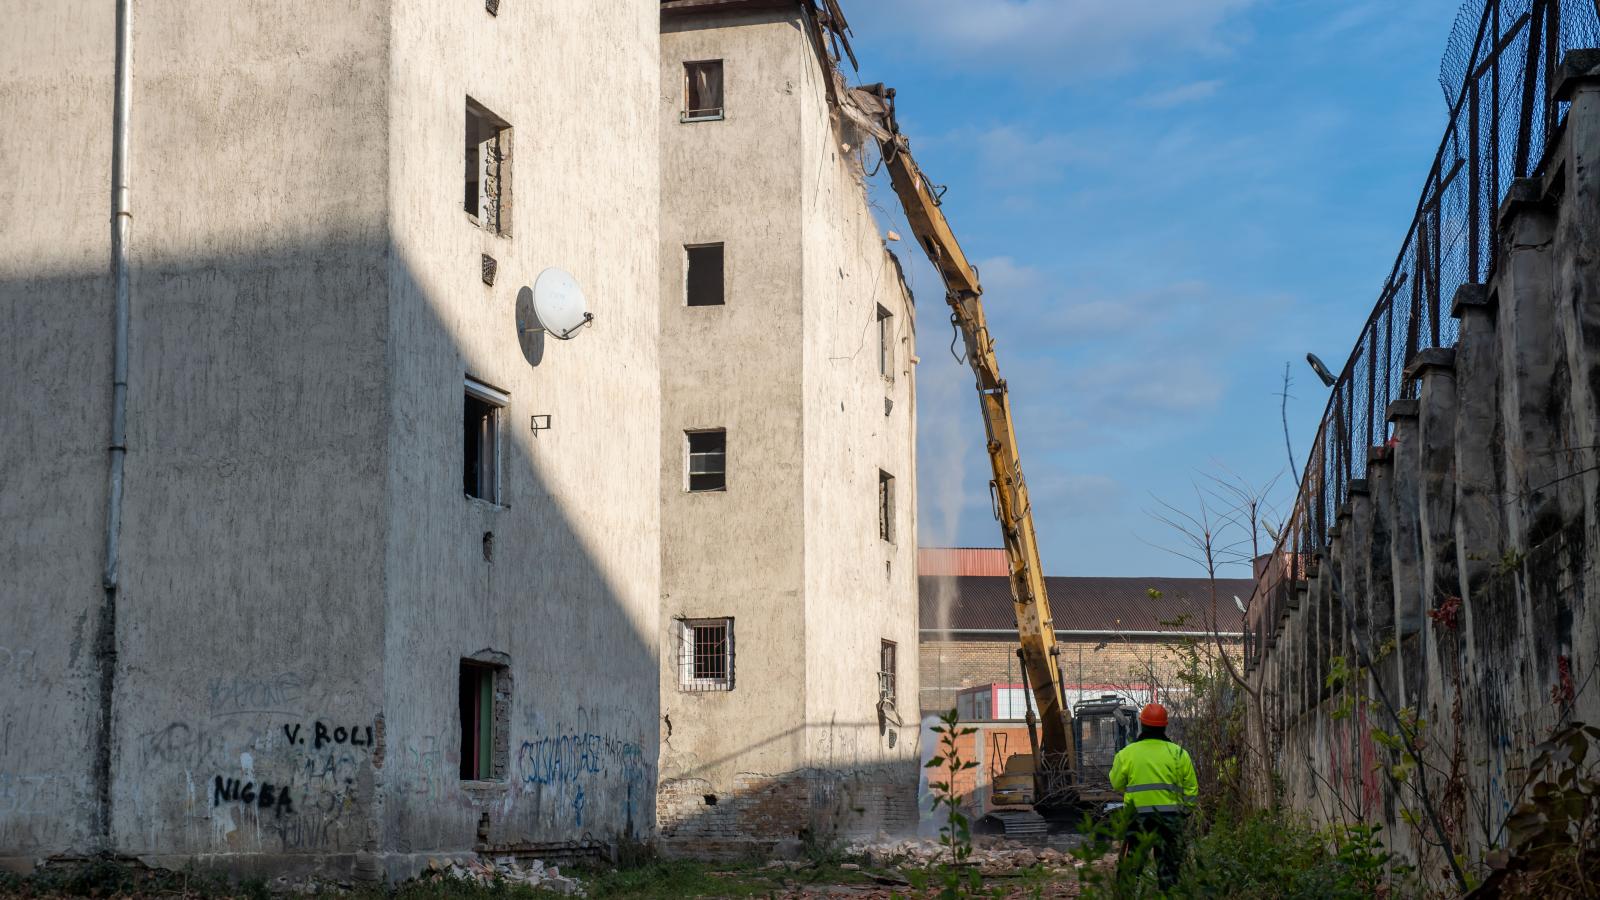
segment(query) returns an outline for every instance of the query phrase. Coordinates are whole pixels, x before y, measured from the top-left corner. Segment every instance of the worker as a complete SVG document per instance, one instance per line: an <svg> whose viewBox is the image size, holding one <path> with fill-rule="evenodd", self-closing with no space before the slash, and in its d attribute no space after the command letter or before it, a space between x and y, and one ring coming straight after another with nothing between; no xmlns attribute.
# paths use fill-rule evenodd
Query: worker
<svg viewBox="0 0 1600 900"><path fill-rule="evenodd" d="M1184 830L1188 812L1199 792L1193 761L1182 747L1167 740L1168 711L1159 703L1149 703L1139 713L1139 736L1116 754L1109 776L1113 789L1123 792L1124 803L1131 815L1128 834L1124 836L1124 851L1118 874L1119 883L1130 884L1143 870L1148 854L1154 853L1159 885L1164 892L1176 886L1183 854Z"/></svg>

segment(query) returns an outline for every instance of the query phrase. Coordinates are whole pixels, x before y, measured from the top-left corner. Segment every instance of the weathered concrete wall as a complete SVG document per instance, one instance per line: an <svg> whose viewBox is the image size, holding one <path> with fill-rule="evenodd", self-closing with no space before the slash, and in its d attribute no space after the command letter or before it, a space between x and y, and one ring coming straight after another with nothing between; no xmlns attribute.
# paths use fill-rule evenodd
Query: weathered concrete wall
<svg viewBox="0 0 1600 900"><path fill-rule="evenodd" d="M93 750L99 726L97 633L112 302L106 280L112 9L100 4L36 5L13 17L1 41L0 299L7 351L0 355L0 621L0 858L12 864L103 847L174 863L188 860L366 876L405 874L434 854L492 846L539 851L651 831L656 732L658 381L656 281L658 21L654 5L518 4L435 9L365 0L330 11L313 3L135 4L133 69L134 308L129 451L109 775L111 819L100 839ZM489 237L462 212L462 135L468 94L509 120L520 140L511 237ZM510 666L509 769L499 785L459 781L458 662L488 654ZM462 378L469 373L508 391L500 508L461 494ZM517 293L549 264L575 273L598 320L576 340L535 353L517 341ZM502 264L492 289L480 280L480 254L491 248ZM556 428L533 435L531 413L552 413Z"/></svg>
<svg viewBox="0 0 1600 900"><path fill-rule="evenodd" d="M871 219L845 138L829 118L821 70L794 10L665 17L661 60L662 196L662 705L664 714L659 815L663 837L679 852L722 852L794 838L802 828L824 831L910 823L915 784L915 724L880 724L876 707L879 641L898 641L901 703L916 708L913 427L911 304ZM676 620L723 615L735 619L735 685L732 691L685 692L678 687ZM685 429L727 428L727 491L689 494L684 483ZM720 121L681 123L684 61L724 59L725 116ZM724 242L726 306L685 306L685 244ZM878 372L875 325L879 303L897 317L896 378L888 383ZM897 477L896 543L878 540L877 480L880 467Z"/></svg>
<svg viewBox="0 0 1600 900"><path fill-rule="evenodd" d="M1567 123L1538 178L1515 182L1500 212L1498 266L1491 284L1464 286L1454 302L1461 333L1455 349L1422 351L1406 374L1416 380L1415 398L1391 404L1392 441L1370 453L1367 480L1354 482L1326 558L1307 561L1307 577L1269 628L1251 674L1267 700L1269 730L1287 801L1319 819L1380 822L1401 854L1423 862L1427 874L1443 871L1443 859L1423 845L1416 786L1425 784L1458 851L1471 860L1506 841L1504 822L1521 795L1529 751L1556 723L1600 718L1600 691L1590 681L1600 658L1599 572L1593 548L1600 546L1600 487L1594 469L1600 377L1600 262L1592 253L1600 232L1600 86L1582 72L1560 87L1572 101ZM1426 773L1416 773L1373 732L1399 732L1379 695L1421 717ZM1343 663L1352 677L1328 681Z"/></svg>
<svg viewBox="0 0 1600 900"><path fill-rule="evenodd" d="M647 837L652 830L657 727L659 389L656 229L658 225L658 19L654 4L502 3L496 17L473 7L400 4L391 37L391 301L387 340L391 363L388 520L384 702L388 745L383 844L415 861L431 851L474 845L481 831L491 847L536 852L582 838ZM504 781L465 783L458 778L456 691L458 661L485 652L510 666L508 769ZM461 135L469 95L512 127L512 211L508 237L478 229L462 208ZM463 496L459 463L462 380L467 375L507 391L500 506ZM570 272L585 292L595 323L568 341L518 336L530 285L551 265ZM499 262L493 287L483 283L479 262L485 253ZM533 415L550 415L551 429L533 432Z"/></svg>
<svg viewBox="0 0 1600 900"><path fill-rule="evenodd" d="M800 156L804 255L805 483L806 740L811 768L836 774L819 794L840 827L864 831L909 829L914 821L920 671L914 660L919 612L916 564L915 357L914 302L870 209L862 171L869 136L841 123L828 104L824 72L809 65L796 92L802 104ZM879 703L880 649L884 640L896 644L896 690L892 703ZM879 471L893 477L889 541L880 538ZM880 314L890 315L883 325L886 361L880 363Z"/></svg>
<svg viewBox="0 0 1600 900"><path fill-rule="evenodd" d="M92 733L99 714L95 639L100 627L102 545L105 511L112 322L108 270L113 28L103 4L80 0L9 13L12 24L0 31L0 181L0 624L0 858L88 845L96 831ZM57 27L27 27L34 18Z"/></svg>

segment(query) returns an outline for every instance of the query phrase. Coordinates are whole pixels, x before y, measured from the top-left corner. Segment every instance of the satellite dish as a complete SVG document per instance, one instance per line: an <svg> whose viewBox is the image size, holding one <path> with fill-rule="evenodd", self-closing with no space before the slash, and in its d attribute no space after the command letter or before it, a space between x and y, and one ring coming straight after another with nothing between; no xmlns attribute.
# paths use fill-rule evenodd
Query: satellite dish
<svg viewBox="0 0 1600 900"><path fill-rule="evenodd" d="M558 268L550 267L540 273L532 288L532 322L519 322L519 329L524 333L545 332L558 339L569 340L579 329L593 321L593 314L587 311L585 296L572 275Z"/></svg>

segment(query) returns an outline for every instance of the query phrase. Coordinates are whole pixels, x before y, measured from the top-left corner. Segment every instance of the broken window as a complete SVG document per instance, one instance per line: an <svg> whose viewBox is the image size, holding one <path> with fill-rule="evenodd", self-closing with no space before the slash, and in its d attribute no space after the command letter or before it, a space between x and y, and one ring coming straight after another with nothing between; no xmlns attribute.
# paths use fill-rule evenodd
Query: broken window
<svg viewBox="0 0 1600 900"><path fill-rule="evenodd" d="M484 229L499 234L510 234L511 130L507 123L468 97L466 102L464 207L469 216Z"/></svg>
<svg viewBox="0 0 1600 900"><path fill-rule="evenodd" d="M894 542L894 477L880 469L878 481L879 536L884 542Z"/></svg>
<svg viewBox="0 0 1600 900"><path fill-rule="evenodd" d="M685 107L682 117L683 121L711 120L723 118L723 60L685 62Z"/></svg>
<svg viewBox="0 0 1600 900"><path fill-rule="evenodd" d="M680 689L686 691L702 691L731 690L733 686L733 618L712 618L708 619L682 619L678 621Z"/></svg>
<svg viewBox="0 0 1600 900"><path fill-rule="evenodd" d="M880 375L887 379L892 381L894 376L893 371L894 362L893 347L893 314L880 304L877 308L876 318L878 345L878 362Z"/></svg>
<svg viewBox="0 0 1600 900"><path fill-rule="evenodd" d="M465 495L497 504L500 503L499 453L502 412L509 402L509 396L503 392L468 377L465 384L463 427L463 486Z"/></svg>
<svg viewBox="0 0 1600 900"><path fill-rule="evenodd" d="M687 489L692 492L723 491L726 487L726 432L722 429L686 432L687 452Z"/></svg>
<svg viewBox="0 0 1600 900"><path fill-rule="evenodd" d="M895 702L897 698L897 646L893 641L883 640L880 645L880 664L878 676L879 699Z"/></svg>
<svg viewBox="0 0 1600 900"><path fill-rule="evenodd" d="M501 725L509 708L509 670L505 667L463 658L459 671L459 714L461 734L460 753L460 779L468 781L497 780L505 778L509 742L507 730Z"/></svg>
<svg viewBox="0 0 1600 900"><path fill-rule="evenodd" d="M687 266L686 277L686 301L688 306L724 305L724 244L717 243L686 247Z"/></svg>

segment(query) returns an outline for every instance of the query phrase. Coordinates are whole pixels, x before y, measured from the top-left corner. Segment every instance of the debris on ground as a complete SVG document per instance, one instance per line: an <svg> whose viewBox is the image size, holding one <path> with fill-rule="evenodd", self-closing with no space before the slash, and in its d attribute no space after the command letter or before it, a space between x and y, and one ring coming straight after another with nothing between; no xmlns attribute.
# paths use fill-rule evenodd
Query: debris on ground
<svg viewBox="0 0 1600 900"><path fill-rule="evenodd" d="M524 886L535 889L551 891L570 896L584 896L584 889L579 879L562 875L558 866L546 866L540 859L522 863L512 856L489 859L446 860L430 859L428 867L422 878L428 880L456 879L486 888L504 884Z"/></svg>
<svg viewBox="0 0 1600 900"><path fill-rule="evenodd" d="M1075 840L1055 838L1027 842L991 837L978 837L974 843L966 864L977 868L983 876L1005 876L1019 870L1040 867L1050 870L1074 871L1082 864L1069 853ZM860 859L869 867L905 866L919 868L936 865L948 859L949 850L936 839L928 838L890 839L882 837L874 840L852 842L843 849L846 856Z"/></svg>

